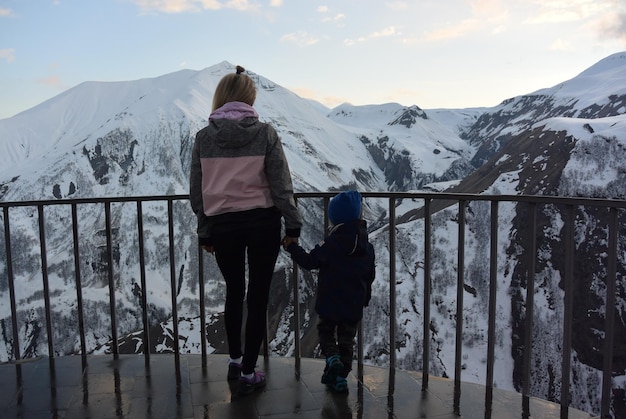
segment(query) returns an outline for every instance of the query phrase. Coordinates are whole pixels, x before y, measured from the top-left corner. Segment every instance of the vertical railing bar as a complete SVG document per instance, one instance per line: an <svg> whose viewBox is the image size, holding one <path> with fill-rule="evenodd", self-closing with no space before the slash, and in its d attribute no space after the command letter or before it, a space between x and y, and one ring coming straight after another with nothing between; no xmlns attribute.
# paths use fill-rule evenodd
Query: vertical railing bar
<svg viewBox="0 0 626 419"><path fill-rule="evenodd" d="M299 288L300 284L299 277L299 269L297 264L292 258L292 273L293 295L293 302L294 306L293 311L294 333L294 342L295 374L296 376L300 376L301 372L301 358L300 325L300 297ZM298 200L294 199L296 207L298 205Z"/></svg>
<svg viewBox="0 0 626 419"><path fill-rule="evenodd" d="M357 346L357 377L359 382L362 383L364 374L364 350L363 346L364 342L363 335L364 328L363 327L363 321L361 320L358 325Z"/></svg>
<svg viewBox="0 0 626 419"><path fill-rule="evenodd" d="M490 240L490 270L488 320L488 340L486 388L485 407L485 418L487 419L491 417L492 404L493 400L493 385L494 377L496 318L497 276L498 235L498 230L499 226L498 219L498 201L491 201Z"/></svg>
<svg viewBox="0 0 626 419"><path fill-rule="evenodd" d="M430 318L431 284L431 242L432 238L431 209L431 198L425 198L424 205L424 285L423 308L423 353L422 376L422 391L426 391L428 388L430 357Z"/></svg>
<svg viewBox="0 0 626 419"><path fill-rule="evenodd" d="M396 366L396 320L397 316L396 309L396 262L395 258L396 252L396 214L395 197L390 197L388 202L389 208L389 285L390 289L389 302L389 321L390 329L389 333L390 347L390 373L395 372ZM390 394L392 394L395 387L394 380L390 377L389 382Z"/></svg>
<svg viewBox="0 0 626 419"><path fill-rule="evenodd" d="M395 198L390 197L388 202L389 208L389 283L390 290L389 295L389 329L390 351L390 364L388 377L387 412L394 412L395 375L396 371L396 335L397 329L396 316L396 258L396 213Z"/></svg>
<svg viewBox="0 0 626 419"><path fill-rule="evenodd" d="M364 360L364 347L363 349L364 342L364 338L363 334L364 330L363 325L363 319L361 319L358 324L357 333L357 375L359 383L362 383L363 379L364 368L363 364ZM325 218L327 218L327 211L322 212L325 214Z"/></svg>
<svg viewBox="0 0 626 419"><path fill-rule="evenodd" d="M330 202L330 198L328 197L324 197L323 208L323 214L324 214L323 218L324 222L323 221L324 229L324 237L325 239L327 235L329 230L330 222L328 215L328 211L327 210Z"/></svg>
<svg viewBox="0 0 626 419"><path fill-rule="evenodd" d="M111 351L112 349L114 360L119 358L118 338L117 331L116 306L115 285L113 271L113 256L112 239L111 216L111 201L105 201L105 228L107 252L108 264L108 282L109 290L110 310L111 326L112 346Z"/></svg>
<svg viewBox="0 0 626 419"><path fill-rule="evenodd" d="M180 360L179 335L178 322L177 297L176 277L175 258L174 228L173 223L173 202L171 198L167 200L168 229L169 243L169 254L171 294L172 313L173 331L173 341L175 360L176 371L179 372Z"/></svg>
<svg viewBox="0 0 626 419"><path fill-rule="evenodd" d="M270 325L269 318L269 314L267 310L265 312L265 323L266 323L264 336L262 340L262 349L263 355L265 362L269 361L269 323Z"/></svg>
<svg viewBox="0 0 626 419"><path fill-rule="evenodd" d="M528 268L526 286L527 288L525 306L525 330L523 359L524 365L523 369L522 414L524 418L530 417L530 386L531 368L534 304L535 267L536 265L536 231L537 227L536 202L529 202L528 208L529 214L529 229L530 229L528 257Z"/></svg>
<svg viewBox="0 0 626 419"><path fill-rule="evenodd" d="M574 227L575 215L573 205L567 205L566 208L567 215L566 219L565 264L564 293L564 311L562 364L561 393L560 409L562 418L567 418L570 401L571 350L572 346L573 301L573 288L574 256Z"/></svg>
<svg viewBox="0 0 626 419"><path fill-rule="evenodd" d="M206 370L207 364L207 345L206 322L206 308L205 306L206 302L204 276L204 249L198 244L198 275L200 307L200 333L202 368Z"/></svg>
<svg viewBox="0 0 626 419"><path fill-rule="evenodd" d="M79 235L78 227L77 204L72 202L71 207L72 226L75 278L77 303L77 311L79 332L80 336L81 356L83 370L87 369L87 354L84 321L84 312L82 294L82 281L80 267Z"/></svg>
<svg viewBox="0 0 626 419"><path fill-rule="evenodd" d="M4 226L5 244L7 264L7 271L10 302L12 323L13 343L14 360L20 360L21 356L19 344L19 340L17 320L17 313L15 289L15 282L13 268L12 254L10 234L9 207L3 207Z"/></svg>
<svg viewBox="0 0 626 419"><path fill-rule="evenodd" d="M455 354L454 400L453 407L455 414L460 415L461 379L462 348L463 322L463 306L464 284L464 267L465 245L465 214L466 200L460 200L458 206L458 250L457 273L457 296L456 319Z"/></svg>
<svg viewBox="0 0 626 419"><path fill-rule="evenodd" d="M301 369L301 357L300 326L300 311L299 302L300 298L299 287L300 283L299 278L299 268L297 264L293 262L292 278L293 288L294 310L293 314L294 318L294 342L295 374L300 377Z"/></svg>
<svg viewBox="0 0 626 419"><path fill-rule="evenodd" d="M608 269L606 281L605 326L605 336L603 354L604 358L603 363L602 397L601 404L601 418L610 418L610 413L612 386L612 362L613 358L615 314L617 271L618 213L617 208L611 207L610 212L608 231Z"/></svg>
<svg viewBox="0 0 626 419"><path fill-rule="evenodd" d="M41 204L37 206L38 210L39 235L40 241L42 278L43 284L44 304L46 323L46 329L48 336L48 355L50 359L54 359L54 349L52 329L51 308L48 273L45 234L45 229L44 206Z"/></svg>
<svg viewBox="0 0 626 419"><path fill-rule="evenodd" d="M151 347L150 338L148 313L147 298L147 286L145 264L145 254L144 231L143 218L142 201L137 199L137 212L139 259L140 272L141 294L142 321L143 325L143 349L145 365L149 367L150 361L150 351Z"/></svg>

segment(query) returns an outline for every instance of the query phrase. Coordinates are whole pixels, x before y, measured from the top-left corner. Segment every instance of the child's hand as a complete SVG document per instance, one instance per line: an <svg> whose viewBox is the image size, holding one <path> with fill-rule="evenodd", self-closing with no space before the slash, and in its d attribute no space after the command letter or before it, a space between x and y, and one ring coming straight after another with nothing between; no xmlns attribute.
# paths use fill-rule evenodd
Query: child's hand
<svg viewBox="0 0 626 419"><path fill-rule="evenodd" d="M292 243L298 244L298 238L296 237L297 238L286 236L285 236L282 241L283 249L286 251L289 246Z"/></svg>

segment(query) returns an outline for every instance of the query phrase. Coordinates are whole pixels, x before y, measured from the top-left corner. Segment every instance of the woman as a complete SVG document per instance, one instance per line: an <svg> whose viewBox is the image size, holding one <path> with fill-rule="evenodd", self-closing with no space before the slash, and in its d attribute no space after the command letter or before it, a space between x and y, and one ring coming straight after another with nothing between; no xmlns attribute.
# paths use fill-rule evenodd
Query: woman
<svg viewBox="0 0 626 419"><path fill-rule="evenodd" d="M190 202L198 220L198 244L209 253L214 253L217 263L226 283L225 322L230 356L227 379L239 379L239 392L245 394L265 385L265 373L254 370L266 328L266 314L270 285L281 242L281 216L285 221L285 236L283 240L296 242L300 234L301 220L293 198L293 188L289 169L278 134L269 124L260 122L253 106L256 96L254 81L244 73L245 69L237 65L236 72L223 77L216 88L209 125L196 134L190 173ZM241 334L245 288L246 252L248 260L247 316L245 334L245 347L242 352Z"/></svg>

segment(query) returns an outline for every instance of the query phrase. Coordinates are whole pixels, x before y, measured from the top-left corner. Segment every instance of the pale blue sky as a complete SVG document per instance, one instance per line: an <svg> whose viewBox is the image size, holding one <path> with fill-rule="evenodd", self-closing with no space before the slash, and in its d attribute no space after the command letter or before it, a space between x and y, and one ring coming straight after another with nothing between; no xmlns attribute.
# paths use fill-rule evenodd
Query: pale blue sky
<svg viewBox="0 0 626 419"><path fill-rule="evenodd" d="M610 54L626 50L626 0L242 0L0 0L0 118L7 118L32 107L84 81L118 81L154 77L184 69L200 70L226 60L262 75L304 97L313 98L331 107L347 102L357 105L396 102L426 109L495 106L504 99L554 85L571 78Z"/></svg>

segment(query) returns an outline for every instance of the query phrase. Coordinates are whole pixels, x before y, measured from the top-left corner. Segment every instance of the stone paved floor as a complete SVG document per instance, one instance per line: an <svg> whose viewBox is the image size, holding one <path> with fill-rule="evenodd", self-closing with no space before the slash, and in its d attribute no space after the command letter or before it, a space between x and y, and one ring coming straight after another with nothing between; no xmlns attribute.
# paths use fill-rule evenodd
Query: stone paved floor
<svg viewBox="0 0 626 419"><path fill-rule="evenodd" d="M349 394L339 395L328 391L320 381L324 361L317 359L302 359L300 376L295 375L294 358L259 358L259 369L267 371L267 386L247 396L237 396L235 383L226 380L226 355L209 355L203 368L201 355L181 355L178 369L173 355L152 355L148 367L142 355L121 355L117 361L111 356L88 356L86 374L82 373L81 356L59 357L52 363L47 358L0 365L0 418L203 418L236 419L271 418L278 419L349 418L459 418L453 414L453 381L430 376L428 391L421 392L422 374L397 370L392 375L388 369L365 366L362 383L353 375L349 375ZM460 414L465 418L485 418L485 387L464 382L461 388ZM520 394L501 391L495 389L491 417L495 419L522 418L522 398ZM560 418L560 406L542 400L530 399L531 418ZM569 418L591 418L589 414L569 409Z"/></svg>

